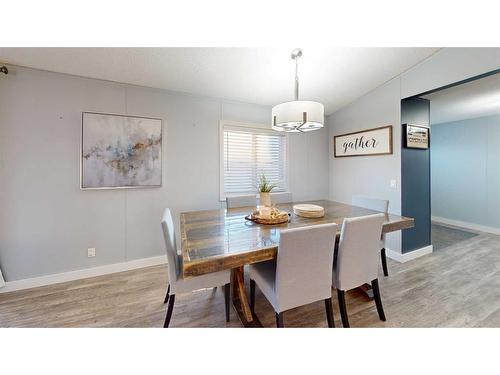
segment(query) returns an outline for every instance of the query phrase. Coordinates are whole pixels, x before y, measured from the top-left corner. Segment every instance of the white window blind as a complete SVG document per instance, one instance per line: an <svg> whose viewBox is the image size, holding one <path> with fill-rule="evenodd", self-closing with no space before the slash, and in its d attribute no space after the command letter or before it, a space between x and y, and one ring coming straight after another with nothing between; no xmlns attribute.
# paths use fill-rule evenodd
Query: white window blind
<svg viewBox="0 0 500 375"><path fill-rule="evenodd" d="M249 127L229 126L223 126L223 189L222 196L256 193L259 176L263 173L269 181L279 186L272 191L287 191L287 184L286 135L280 134L270 130Z"/></svg>

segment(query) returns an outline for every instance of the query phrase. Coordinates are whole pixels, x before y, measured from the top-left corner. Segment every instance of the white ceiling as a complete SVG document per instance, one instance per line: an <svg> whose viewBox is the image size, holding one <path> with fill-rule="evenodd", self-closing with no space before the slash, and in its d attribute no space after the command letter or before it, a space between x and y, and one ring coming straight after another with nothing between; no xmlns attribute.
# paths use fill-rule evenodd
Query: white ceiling
<svg viewBox="0 0 500 375"><path fill-rule="evenodd" d="M500 73L494 75L430 94L422 97L431 100L431 125L442 123L493 115L500 114Z"/></svg>
<svg viewBox="0 0 500 375"><path fill-rule="evenodd" d="M291 48L0 48L0 62L63 73L213 97L271 106L284 101L293 100L294 64L290 57ZM299 63L300 89L300 99L320 101L325 105L325 112L329 114L410 68L438 50L437 48L303 48L304 54Z"/></svg>

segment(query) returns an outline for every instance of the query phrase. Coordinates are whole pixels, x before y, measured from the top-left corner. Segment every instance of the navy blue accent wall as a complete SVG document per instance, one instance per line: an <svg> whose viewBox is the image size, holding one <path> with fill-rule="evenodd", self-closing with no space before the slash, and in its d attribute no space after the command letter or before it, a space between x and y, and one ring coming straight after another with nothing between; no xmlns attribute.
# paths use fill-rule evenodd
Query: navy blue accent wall
<svg viewBox="0 0 500 375"><path fill-rule="evenodd" d="M416 149L407 149L402 146L401 153L401 188L402 196L401 208L403 216L412 217L415 219L415 228L402 231L402 252L405 253L427 246L431 244L431 194L430 171L430 148L426 150ZM410 124L430 127L430 101L425 99L417 98L410 98L401 100L401 124ZM401 145L405 144L402 139ZM402 130L401 134L404 135Z"/></svg>

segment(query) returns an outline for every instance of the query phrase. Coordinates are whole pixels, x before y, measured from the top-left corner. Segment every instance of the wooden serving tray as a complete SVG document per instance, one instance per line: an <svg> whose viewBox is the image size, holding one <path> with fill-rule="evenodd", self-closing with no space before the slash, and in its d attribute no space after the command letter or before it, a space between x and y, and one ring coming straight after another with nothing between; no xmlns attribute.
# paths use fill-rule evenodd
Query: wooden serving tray
<svg viewBox="0 0 500 375"><path fill-rule="evenodd" d="M245 219L259 224L270 225L274 225L286 223L289 221L290 216L289 212L287 215L282 215L281 217L274 219L266 219L255 216L250 214L250 215L245 216Z"/></svg>

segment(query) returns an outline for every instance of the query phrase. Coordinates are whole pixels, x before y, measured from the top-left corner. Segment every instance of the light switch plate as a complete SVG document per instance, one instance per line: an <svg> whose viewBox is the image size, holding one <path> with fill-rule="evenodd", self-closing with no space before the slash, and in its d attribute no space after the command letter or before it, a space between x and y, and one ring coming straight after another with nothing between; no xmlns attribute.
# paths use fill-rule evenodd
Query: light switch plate
<svg viewBox="0 0 500 375"><path fill-rule="evenodd" d="M390 187L394 189L397 189L397 180L393 179L391 179L390 182Z"/></svg>
<svg viewBox="0 0 500 375"><path fill-rule="evenodd" d="M87 253L88 258L95 257L96 255L96 249L94 248L88 248Z"/></svg>

